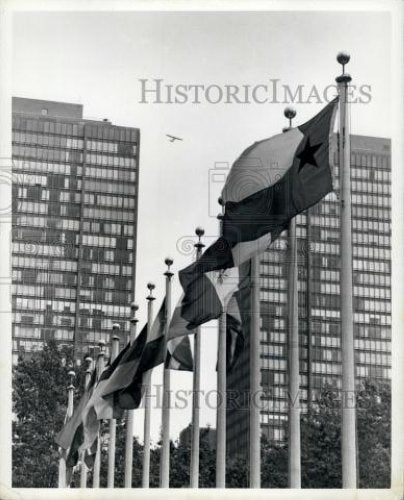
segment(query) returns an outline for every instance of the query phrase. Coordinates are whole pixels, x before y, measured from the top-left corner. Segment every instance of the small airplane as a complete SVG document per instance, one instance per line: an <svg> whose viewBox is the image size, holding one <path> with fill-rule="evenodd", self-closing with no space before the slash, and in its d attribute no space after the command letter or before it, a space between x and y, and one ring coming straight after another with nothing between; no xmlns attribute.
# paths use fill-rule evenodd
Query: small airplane
<svg viewBox="0 0 404 500"><path fill-rule="evenodd" d="M166 134L166 135L169 139L170 142L174 142L175 140L182 141L183 141L183 139L179 137L174 136L169 134Z"/></svg>

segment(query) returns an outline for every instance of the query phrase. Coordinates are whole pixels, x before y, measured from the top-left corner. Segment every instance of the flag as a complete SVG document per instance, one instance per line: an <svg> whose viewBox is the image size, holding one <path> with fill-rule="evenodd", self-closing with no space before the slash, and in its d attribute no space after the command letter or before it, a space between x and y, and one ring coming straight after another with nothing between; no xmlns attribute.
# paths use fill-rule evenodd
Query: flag
<svg viewBox="0 0 404 500"><path fill-rule="evenodd" d="M193 371L193 359L190 344L189 336L187 334L186 336L178 337L168 341L167 344L167 348L165 364L165 368L174 370L187 371Z"/></svg>
<svg viewBox="0 0 404 500"><path fill-rule="evenodd" d="M224 306L216 286L212 286L211 274L215 272L237 266L265 250L283 231L293 217L320 201L333 187L330 163L330 143L337 106L337 97L313 118L304 124L283 133L256 143L246 149L232 167L222 193L225 209L222 222L222 236L206 250L199 260L178 273L184 294L177 312L187 323L188 330L220 316Z"/></svg>
<svg viewBox="0 0 404 500"><path fill-rule="evenodd" d="M72 417L66 421L64 426L60 432L55 436L55 441L62 449L67 450L72 447L76 434L79 434L80 430L80 426L82 426L82 418L83 412L92 394L96 380L96 375L94 370L91 377L89 385L85 390L78 404L74 410Z"/></svg>
<svg viewBox="0 0 404 500"><path fill-rule="evenodd" d="M169 340L186 335L191 334L196 327L212 319L218 318L233 294L237 289L244 276L240 276L240 268L236 267L222 270L215 270L205 273L199 272L198 267L195 267L195 279L192 284L181 297L174 311L170 324L168 336Z"/></svg>
<svg viewBox="0 0 404 500"><path fill-rule="evenodd" d="M166 345L164 340L166 307L164 299L157 315L149 332L147 332L147 326L145 326L141 334L144 340L144 343L139 341L139 345L135 346L137 338L133 345L133 349L130 349L127 356L123 358L120 364L103 391L102 395L105 398L114 395L116 403L121 409L130 409L137 408L140 404L143 392L143 378L144 374L153 368L164 362L165 354L164 350ZM142 343L144 348L140 349Z"/></svg>
<svg viewBox="0 0 404 500"><path fill-rule="evenodd" d="M238 288L232 296L226 308L226 371L230 373L235 366L245 344L246 331L250 325L251 299L250 289L251 287L251 265L249 260L241 266L243 269L242 273L243 279Z"/></svg>
<svg viewBox="0 0 404 500"><path fill-rule="evenodd" d="M77 452L86 455L93 455L92 449L98 437L100 425L100 420L105 419L118 418L123 414L117 414L113 399L104 400L102 397L103 390L122 359L129 349L130 345L128 343L126 346L111 363L107 365L99 376L98 381L88 401L83 410L82 415L83 429L81 442Z"/></svg>

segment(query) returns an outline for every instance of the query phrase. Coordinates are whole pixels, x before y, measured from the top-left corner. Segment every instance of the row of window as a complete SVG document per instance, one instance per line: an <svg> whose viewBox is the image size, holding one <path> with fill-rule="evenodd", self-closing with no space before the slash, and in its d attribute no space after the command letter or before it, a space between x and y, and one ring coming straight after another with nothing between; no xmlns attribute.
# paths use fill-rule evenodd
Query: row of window
<svg viewBox="0 0 404 500"><path fill-rule="evenodd" d="M351 183L351 188L353 193L363 192L367 193L384 194L388 195L391 194L391 188L390 184L363 181L357 180L353 180Z"/></svg>
<svg viewBox="0 0 404 500"><path fill-rule="evenodd" d="M87 153L85 159L87 164L97 165L111 167L117 167L134 168L136 165L136 159L133 157L127 157L107 155L101 154ZM95 171L92 175L95 177L98 177L100 173L109 171L101 169L92 169ZM90 169L90 167L86 167L86 176L87 174L87 168Z"/></svg>
<svg viewBox="0 0 404 500"><path fill-rule="evenodd" d="M372 377L373 378L380 378L388 380L392 379L391 378L391 369L387 368L368 366L356 366L356 376L366 378Z"/></svg>
<svg viewBox="0 0 404 500"><path fill-rule="evenodd" d="M351 170L351 175L352 179L361 179L375 181L390 183L391 181L391 176L390 171L385 170L381 170L362 168L353 167Z"/></svg>
<svg viewBox="0 0 404 500"><path fill-rule="evenodd" d="M107 195L97 195L90 193L84 193L84 201L86 204L95 205L103 207L126 208L135 208L135 201L134 197L127 197Z"/></svg>
<svg viewBox="0 0 404 500"><path fill-rule="evenodd" d="M389 274L391 271L391 267L390 262L386 262L370 260L365 260L353 259L353 268L354 270Z"/></svg>
<svg viewBox="0 0 404 500"><path fill-rule="evenodd" d="M378 301L366 299L356 298L356 305L355 309L358 309L364 311L391 313L391 302L378 299Z"/></svg>
<svg viewBox="0 0 404 500"><path fill-rule="evenodd" d="M13 131L13 141L23 144L29 144L50 147L48 146L52 146L60 148L73 149L83 149L83 140L76 138L59 135L52 135L37 133L29 133L18 131Z"/></svg>
<svg viewBox="0 0 404 500"><path fill-rule="evenodd" d="M386 207L390 207L390 197L386 196L379 196L367 194L352 194L351 199L352 203L358 205L373 206Z"/></svg>
<svg viewBox="0 0 404 500"><path fill-rule="evenodd" d="M111 277L103 277L91 275L83 274L80 277L80 282L81 286L90 287L90 288L94 287L96 283L95 278L97 278L97 286L103 289L107 288L108 289L126 289L130 291L132 287L132 279L124 279L120 278L116 279ZM99 282L101 277L101 283Z"/></svg>
<svg viewBox="0 0 404 500"><path fill-rule="evenodd" d="M18 156L24 158L32 158L40 160L49 162L58 161L69 163L83 163L83 153L79 151L75 150L66 150L46 148L36 147L31 147L14 145L12 151L13 156ZM121 166L126 166L126 162Z"/></svg>
<svg viewBox="0 0 404 500"><path fill-rule="evenodd" d="M75 302L70 302L63 300L52 300L52 302L40 298L36 298L16 297L15 300L16 308L18 309L25 310L31 313L33 311L43 311L47 308L48 304L53 311L66 312L75 313Z"/></svg>
<svg viewBox="0 0 404 500"><path fill-rule="evenodd" d="M123 265L121 273L120 272L120 266L113 264L95 263L91 263L91 273L97 273L113 275L131 276L133 274L133 270L132 266L127 266Z"/></svg>
<svg viewBox="0 0 404 500"><path fill-rule="evenodd" d="M26 184L28 185L35 186L40 185L38 186L46 187L47 185L47 176L42 175L38 174L34 174L22 173L23 174L19 174L12 180L18 185Z"/></svg>
<svg viewBox="0 0 404 500"><path fill-rule="evenodd" d="M380 325L391 325L391 316L386 314L374 314L354 312L354 322L359 324Z"/></svg>
<svg viewBox="0 0 404 500"><path fill-rule="evenodd" d="M12 291L13 295L20 295L36 297L43 297L48 289L43 286L38 285L16 284L12 284ZM56 287L52 287L52 297L57 298L68 299L74 300L76 297L76 288L60 287L54 286Z"/></svg>
<svg viewBox="0 0 404 500"><path fill-rule="evenodd" d="M390 242L391 240L390 236L365 232L361 233L353 232L352 239L353 243L356 243L370 245L377 245L390 246Z"/></svg>
<svg viewBox="0 0 404 500"><path fill-rule="evenodd" d="M95 234L82 234L82 245L91 246L96 246L104 248L107 247L112 248L116 248L116 244L117 240L115 237L103 236L99 236ZM76 235L77 243L78 241L79 235Z"/></svg>
<svg viewBox="0 0 404 500"><path fill-rule="evenodd" d="M136 186L131 183L127 183L109 182L86 179L84 181L84 187L86 192L95 192L108 193L130 195L136 195Z"/></svg>
<svg viewBox="0 0 404 500"><path fill-rule="evenodd" d="M13 120L13 129L17 131L39 132L64 135L72 135L74 136L83 135L84 128L84 124L72 123L71 122L63 123L55 120L31 119L14 115Z"/></svg>
<svg viewBox="0 0 404 500"><path fill-rule="evenodd" d="M355 349L375 351L382 352L389 352L391 348L391 343L389 342L372 340L364 339L354 339L354 343Z"/></svg>
<svg viewBox="0 0 404 500"><path fill-rule="evenodd" d="M17 325L15 325L13 329L13 336L19 338L19 337L35 339L40 339L41 337L41 329L37 327L29 327Z"/></svg>
<svg viewBox="0 0 404 500"><path fill-rule="evenodd" d="M37 242L33 243L27 242L18 242L14 241L12 244L12 249L14 253L28 254L40 256L55 257L64 257L67 252L70 257L78 257L78 250L73 248L64 246L48 245Z"/></svg>
<svg viewBox="0 0 404 500"><path fill-rule="evenodd" d="M104 168L93 167L87 166L85 170L85 174L86 178L92 178L107 179L117 181L134 182L136 179L136 170L131 170ZM120 157L115 157L117 165L113 166L130 167L133 165L121 165L117 160L124 160ZM104 163L101 164L104 165Z"/></svg>
<svg viewBox="0 0 404 500"><path fill-rule="evenodd" d="M127 224L111 223L103 222L105 223L85 221L83 223L83 231L88 232L94 233L98 233L102 230L104 234L109 234L119 236L123 235L124 236L133 236L134 232L132 223L131 225Z"/></svg>
<svg viewBox="0 0 404 500"><path fill-rule="evenodd" d="M331 374L340 375L341 373L341 365L339 364L334 363L316 362L312 362L311 367L313 373L320 373Z"/></svg>
<svg viewBox="0 0 404 500"><path fill-rule="evenodd" d="M121 209L113 209L112 207L108 209L97 208L83 207L83 215L88 219L115 220L125 222L123 221L133 222L135 217L134 212Z"/></svg>
<svg viewBox="0 0 404 500"><path fill-rule="evenodd" d="M354 286L353 288L353 292L355 296L367 297L371 297L377 299L381 299L388 300L391 298L391 294L390 289L386 288L380 289L382 288L373 288L358 286Z"/></svg>
<svg viewBox="0 0 404 500"><path fill-rule="evenodd" d="M380 235L384 233L389 235L391 231L391 226L390 222L377 221L373 221L364 219L352 219L353 234L355 234L355 230L363 231L367 232L371 231L375 232Z"/></svg>
<svg viewBox="0 0 404 500"><path fill-rule="evenodd" d="M131 303L131 296L130 292L122 291L101 291L81 288L80 291L80 300L93 301L97 299L97 295L100 295L100 297L104 302L111 303L117 303L115 302L124 303Z"/></svg>
<svg viewBox="0 0 404 500"><path fill-rule="evenodd" d="M91 140L87 140L86 145L86 149L93 150L101 152L118 154L119 153L128 155L132 155L136 154L137 150L137 145L130 143L121 143L106 141Z"/></svg>
<svg viewBox="0 0 404 500"><path fill-rule="evenodd" d="M17 255L12 255L12 265L16 267L26 268L27 267L31 268L44 269L49 269L49 260L32 257ZM70 260L65 259L61 260L56 260L52 261L52 270L61 271L77 272L77 262Z"/></svg>
<svg viewBox="0 0 404 500"><path fill-rule="evenodd" d="M357 206L353 205L352 208L352 216L355 217L367 218L380 219L386 221L390 221L391 217L391 214L389 209L376 208L370 207Z"/></svg>
<svg viewBox="0 0 404 500"><path fill-rule="evenodd" d="M375 365L381 365L390 366L391 362L390 355L376 352L355 352L355 360L357 363Z"/></svg>
<svg viewBox="0 0 404 500"><path fill-rule="evenodd" d="M43 162L36 161L32 160L22 159L12 159L13 167L17 170L29 171L34 172L41 172L58 174L69 175L82 176L82 167L78 165L72 166L68 164L61 163Z"/></svg>
<svg viewBox="0 0 404 500"><path fill-rule="evenodd" d="M359 284L375 286L390 287L391 283L391 279L390 275L377 274L365 273L354 273L353 277L353 281L355 284Z"/></svg>
<svg viewBox="0 0 404 500"><path fill-rule="evenodd" d="M353 257L360 257L364 258L373 259L390 260L391 256L390 249L384 248L378 248L374 246L361 246L353 245Z"/></svg>
<svg viewBox="0 0 404 500"><path fill-rule="evenodd" d="M37 227L43 229L43 234L46 235L46 228L50 228L63 230L78 231L81 223L77 220L65 218L57 218L43 217L31 215L20 214L16 214L16 225L18 231L18 226L22 226Z"/></svg>

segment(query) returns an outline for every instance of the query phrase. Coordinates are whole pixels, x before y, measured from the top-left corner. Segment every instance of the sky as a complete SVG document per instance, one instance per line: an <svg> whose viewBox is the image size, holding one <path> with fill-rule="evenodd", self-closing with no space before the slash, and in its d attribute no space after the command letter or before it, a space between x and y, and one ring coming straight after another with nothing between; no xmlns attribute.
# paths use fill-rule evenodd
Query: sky
<svg viewBox="0 0 404 500"><path fill-rule="evenodd" d="M288 103L242 104L235 103L165 104L141 103L141 80L163 79L165 85L268 85L275 79L292 89L303 84L305 97L314 84L320 90L331 84L341 70L334 57L340 50L347 50L352 58L346 69L353 77L353 84L370 86L371 99L351 106L351 133L390 138L391 94L389 84L391 73L390 36L391 29L389 13L380 12L272 12L16 12L13 21L13 59L12 88L14 96L84 104L84 118L95 119L109 118L114 124L141 128L136 300L139 305L140 329L146 320L146 285L150 280L156 284L155 314L164 295L164 257L173 256L175 272L191 263L195 226L203 226L206 234L202 241L208 246L218 235L217 200L220 189L215 171L226 173L233 162L251 143L278 133L287 124L282 112ZM214 392L216 384L217 327L214 321L202 329L202 391L201 426L209 424L215 427ZM191 419L191 399L189 395L186 408L171 411L171 436L174 440ZM325 105L314 101L296 104L296 125L302 124ZM171 372L172 390L192 390L192 373ZM155 444L159 439L161 412L155 409L152 416L152 437ZM135 416L135 435L143 439L143 411L138 409ZM180 288L176 275L173 284L173 306L179 297ZM155 369L151 383L161 385L162 369ZM166 133L182 137L183 141L168 142Z"/></svg>

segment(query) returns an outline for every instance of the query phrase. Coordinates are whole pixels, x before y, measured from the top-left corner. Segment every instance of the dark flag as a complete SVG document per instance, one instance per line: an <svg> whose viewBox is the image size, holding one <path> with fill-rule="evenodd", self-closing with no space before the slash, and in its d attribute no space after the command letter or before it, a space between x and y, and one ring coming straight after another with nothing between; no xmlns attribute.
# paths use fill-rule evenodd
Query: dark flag
<svg viewBox="0 0 404 500"><path fill-rule="evenodd" d="M331 102L316 116L304 124L286 132L256 143L246 149L232 167L223 190L224 210L222 226L222 236L206 250L199 260L178 273L184 294L177 308L177 317L186 322L186 330L190 330L212 319L217 319L223 310L223 305L218 288L212 278L213 274L228 269L230 279L234 279L231 271L252 257L261 253L280 235L292 218L318 202L333 189L333 185L330 164L330 143L338 99Z"/></svg>

